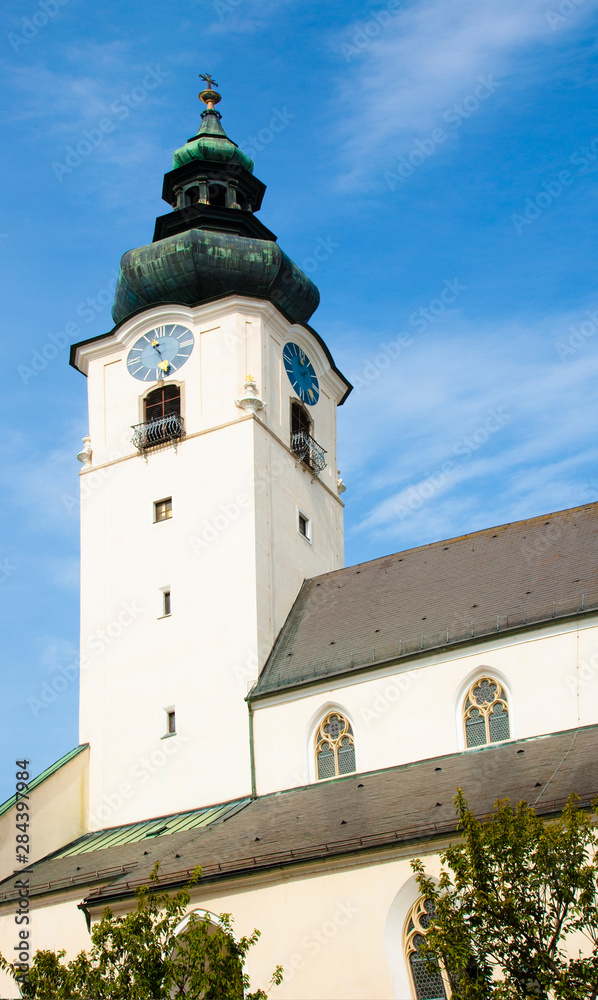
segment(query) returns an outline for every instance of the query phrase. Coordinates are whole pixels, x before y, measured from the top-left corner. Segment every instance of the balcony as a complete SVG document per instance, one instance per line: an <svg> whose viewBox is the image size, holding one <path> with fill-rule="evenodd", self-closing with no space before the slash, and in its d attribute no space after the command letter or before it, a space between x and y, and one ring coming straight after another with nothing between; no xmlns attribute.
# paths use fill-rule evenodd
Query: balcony
<svg viewBox="0 0 598 1000"><path fill-rule="evenodd" d="M134 433L131 440L135 447L143 454L149 449L170 441L176 442L184 436L184 422L180 414L175 413L158 417L132 427Z"/></svg>
<svg viewBox="0 0 598 1000"><path fill-rule="evenodd" d="M311 435L303 430L291 434L291 451L297 456L298 460L303 462L312 470L313 474L312 481L325 469L327 464L325 458L326 451L319 445Z"/></svg>

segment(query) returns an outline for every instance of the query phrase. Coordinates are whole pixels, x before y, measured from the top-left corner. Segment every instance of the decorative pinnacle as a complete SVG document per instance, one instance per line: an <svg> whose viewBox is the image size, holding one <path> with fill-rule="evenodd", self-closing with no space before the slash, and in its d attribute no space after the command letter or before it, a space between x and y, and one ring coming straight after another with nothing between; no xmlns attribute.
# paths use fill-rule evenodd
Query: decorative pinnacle
<svg viewBox="0 0 598 1000"><path fill-rule="evenodd" d="M219 86L213 79L210 74L201 74L200 72L199 77L207 83L207 89L206 89L199 93L198 97L206 105L208 110L214 111L214 105L219 103L221 100L221 95L215 90L213 88Z"/></svg>

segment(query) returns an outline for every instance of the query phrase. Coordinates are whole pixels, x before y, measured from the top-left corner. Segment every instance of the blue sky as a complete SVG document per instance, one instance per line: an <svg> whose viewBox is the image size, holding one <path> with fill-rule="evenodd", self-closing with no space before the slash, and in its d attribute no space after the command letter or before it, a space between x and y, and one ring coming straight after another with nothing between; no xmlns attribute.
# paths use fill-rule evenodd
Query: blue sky
<svg viewBox="0 0 598 1000"><path fill-rule="evenodd" d="M35 774L78 743L76 681L43 710L31 710L47 684L76 661L78 640L78 464L75 458L87 429L85 379L69 367L67 343L109 330L111 292L122 252L151 241L155 216L168 211L159 194L173 152L199 125L198 72L210 71L221 86L223 123L231 137L256 160L255 174L269 186L260 215L287 253L319 284L323 301L311 321L356 389L339 413L339 465L346 482L346 563L598 499L596 416L598 373L597 215L598 211L598 103L596 44L598 0L375 0L300 0L181 0L175 5L106 2L96 8L77 0L9 0L2 14L3 204L0 219L4 331L0 584L4 612L0 800L12 793L14 759L26 755Z"/></svg>

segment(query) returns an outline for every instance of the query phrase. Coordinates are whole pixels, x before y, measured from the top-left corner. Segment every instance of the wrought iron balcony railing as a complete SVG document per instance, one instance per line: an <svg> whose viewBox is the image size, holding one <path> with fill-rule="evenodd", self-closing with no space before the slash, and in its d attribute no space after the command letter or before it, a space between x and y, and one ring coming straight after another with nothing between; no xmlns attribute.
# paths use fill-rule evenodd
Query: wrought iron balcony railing
<svg viewBox="0 0 598 1000"><path fill-rule="evenodd" d="M175 413L155 418L132 427L133 431L132 443L142 453L150 448L169 441L176 441L184 436L184 422L180 414Z"/></svg>
<svg viewBox="0 0 598 1000"><path fill-rule="evenodd" d="M317 475L326 468L327 463L325 457L326 451L315 440L310 434L303 430L291 435L291 451L312 470L314 479Z"/></svg>

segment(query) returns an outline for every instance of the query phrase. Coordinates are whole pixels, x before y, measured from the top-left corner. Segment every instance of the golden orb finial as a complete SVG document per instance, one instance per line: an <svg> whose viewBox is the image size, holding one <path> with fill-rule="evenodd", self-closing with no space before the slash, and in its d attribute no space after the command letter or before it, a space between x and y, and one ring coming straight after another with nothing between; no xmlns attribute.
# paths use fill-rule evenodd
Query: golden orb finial
<svg viewBox="0 0 598 1000"><path fill-rule="evenodd" d="M199 77L207 83L207 89L206 89L199 93L198 98L207 106L208 110L214 110L214 105L219 103L221 100L221 95L212 88L219 86L210 74L201 74L200 72Z"/></svg>

